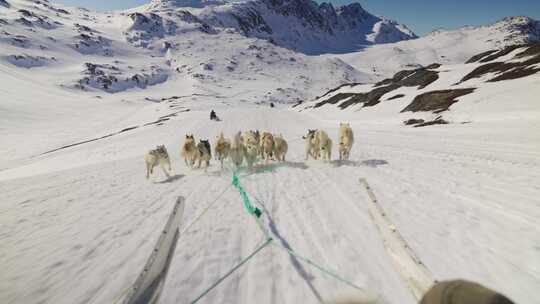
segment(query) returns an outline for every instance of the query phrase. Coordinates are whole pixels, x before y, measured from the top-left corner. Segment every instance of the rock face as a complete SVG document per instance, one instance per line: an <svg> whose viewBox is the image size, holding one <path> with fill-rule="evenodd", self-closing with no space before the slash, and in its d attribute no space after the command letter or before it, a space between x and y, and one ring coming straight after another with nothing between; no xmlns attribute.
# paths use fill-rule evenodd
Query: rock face
<svg viewBox="0 0 540 304"><path fill-rule="evenodd" d="M339 108L344 109L355 104L361 104L365 107L374 106L381 102L381 99L384 95L401 87L418 87L418 89L422 89L439 79L438 72L433 70L439 68L440 64L433 64L426 67L413 70L406 70L396 73L393 78L386 79L376 84L374 89L365 93L340 93L335 95L330 98L321 101L315 104L314 108L320 107L326 104L336 104L340 101ZM388 99L396 99L404 96L403 94L394 96Z"/></svg>
<svg viewBox="0 0 540 304"><path fill-rule="evenodd" d="M410 111L414 112L425 111L432 111L435 113L439 113L448 110L449 107L456 102L459 97L472 93L476 89L472 88L466 89L442 90L428 92L420 95L416 96L412 103L402 110L401 112L405 112Z"/></svg>
<svg viewBox="0 0 540 304"><path fill-rule="evenodd" d="M158 14L183 8L201 8L198 12L192 11L201 21L215 28L232 28L248 36L266 39L280 46L310 54L315 54L329 52L345 52L359 49L362 46L384 43L388 43L417 38L417 36L405 26L393 21L377 17L364 10L361 5L357 3L336 7L328 3L319 4L310 0L258 0L243 2L227 3L215 1L154 0L148 7L149 12Z"/></svg>
<svg viewBox="0 0 540 304"><path fill-rule="evenodd" d="M509 61L498 61L496 60L511 53L516 50L527 46L519 45L513 46L497 51L486 52L472 58L467 62L487 63L478 67L461 79L461 82L465 82L471 79L492 76L488 81L493 82L520 78L535 74L540 72L540 44L535 44L518 53Z"/></svg>
<svg viewBox="0 0 540 304"><path fill-rule="evenodd" d="M85 68L83 72L84 77L80 79L74 87L75 88L84 90L88 88L92 88L102 90L111 93L118 92L137 87L143 89L147 87L165 82L168 76L167 73L158 67L154 66L149 66L149 72L133 74L129 73L129 74L115 66L107 64L102 64L84 63Z"/></svg>
<svg viewBox="0 0 540 304"><path fill-rule="evenodd" d="M529 44L536 43L540 42L540 21L535 20L528 17L521 16L517 17L510 17L506 18L499 22L498 22L492 26L502 32L508 33L505 39L513 44Z"/></svg>

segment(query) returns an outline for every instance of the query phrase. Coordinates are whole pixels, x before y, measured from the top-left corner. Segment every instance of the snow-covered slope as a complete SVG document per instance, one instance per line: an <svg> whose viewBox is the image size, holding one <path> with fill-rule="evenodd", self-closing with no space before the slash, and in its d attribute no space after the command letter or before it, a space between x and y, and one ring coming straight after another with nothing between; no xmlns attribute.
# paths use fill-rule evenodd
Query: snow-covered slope
<svg viewBox="0 0 540 304"><path fill-rule="evenodd" d="M233 29L212 27L187 11L179 11L169 17L169 12L149 13L144 7L125 12L97 13L41 1L9 0L9 7L0 6L0 68L2 75L2 94L6 96L0 109L4 118L0 122L0 128L4 138L12 139L24 136L29 139L17 149L3 144L0 160L2 166L20 158L40 153L27 146L32 142L46 139L51 148L73 141L73 135L81 136L81 130L94 125L99 128L100 118L113 121L123 119L128 111L135 111L152 103L155 97L187 96L193 94L228 97L252 103L292 103L313 98L322 87L328 89L345 82L371 82L371 76L357 71L339 59L307 56L256 38L251 38ZM87 116L91 125L65 129L64 120L76 120L80 116ZM69 117L63 109L83 106L85 110ZM35 90L42 92L42 98L36 99ZM163 91L169 91L172 96L164 96Z"/></svg>
<svg viewBox="0 0 540 304"><path fill-rule="evenodd" d="M525 17L509 17L490 25L478 27L466 27L456 30L437 30L420 38L391 44L371 46L361 51L340 55L338 57L361 71L370 72L382 78L389 77L399 70L428 65L432 63L451 64L463 63L475 54L494 49L501 49L513 45L540 42L540 21Z"/></svg>
<svg viewBox="0 0 540 304"><path fill-rule="evenodd" d="M432 124L457 123L468 123L488 120L537 119L540 111L537 100L540 93L540 44L514 45L500 50L491 50L471 57L466 63L449 65L433 64L422 68L405 70L396 73L393 77L374 84L353 84L343 85L326 92L312 101L296 106L297 109L311 111L321 111L330 117L340 111L345 111L359 118L375 122L383 120L389 123L423 126Z"/></svg>
<svg viewBox="0 0 540 304"><path fill-rule="evenodd" d="M146 8L152 12L158 12L168 11L172 14L176 14L180 11L188 11L212 27L233 29L248 36L266 39L277 45L304 53L309 54L329 53L336 52L342 53L357 50L367 45L398 42L418 37L405 26L394 21L375 16L366 11L357 3L336 7L329 3L318 4L310 0L257 0L234 2L230 3L214 1L188 1L166 0L154 0Z"/></svg>

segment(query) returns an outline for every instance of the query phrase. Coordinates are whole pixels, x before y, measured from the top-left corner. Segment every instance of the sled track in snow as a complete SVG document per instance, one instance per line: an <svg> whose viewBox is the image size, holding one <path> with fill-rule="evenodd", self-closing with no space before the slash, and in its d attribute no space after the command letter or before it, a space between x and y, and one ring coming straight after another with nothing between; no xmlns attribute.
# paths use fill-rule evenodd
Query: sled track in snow
<svg viewBox="0 0 540 304"><path fill-rule="evenodd" d="M421 299L435 281L430 272L417 255L409 246L405 240L401 235L395 225L391 222L382 208L378 203L378 201L370 186L365 178L360 178L359 182L366 190L372 204L369 204L369 211L374 223L377 227L380 233L388 253L392 258L398 270L404 279L417 300Z"/></svg>

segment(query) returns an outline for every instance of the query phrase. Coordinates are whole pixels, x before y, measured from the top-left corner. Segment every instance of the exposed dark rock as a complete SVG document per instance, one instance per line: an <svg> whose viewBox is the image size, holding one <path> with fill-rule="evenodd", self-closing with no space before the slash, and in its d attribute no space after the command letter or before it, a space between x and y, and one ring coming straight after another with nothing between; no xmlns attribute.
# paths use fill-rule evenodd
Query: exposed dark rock
<svg viewBox="0 0 540 304"><path fill-rule="evenodd" d="M0 19L0 25L8 25L9 23L5 20L1 18Z"/></svg>
<svg viewBox="0 0 540 304"><path fill-rule="evenodd" d="M425 120L421 119L409 119L403 122L406 125L413 125L420 124L425 122Z"/></svg>
<svg viewBox="0 0 540 304"><path fill-rule="evenodd" d="M28 20L23 17L17 19L14 21L28 27L33 27L33 23L32 22Z"/></svg>
<svg viewBox="0 0 540 304"><path fill-rule="evenodd" d="M494 53L498 51L496 50L490 50L476 55L472 57L468 60L467 59L466 64L474 63L485 57Z"/></svg>
<svg viewBox="0 0 540 304"><path fill-rule="evenodd" d="M29 11L24 9L22 9L18 10L19 14L20 12L22 16L27 18L38 17L35 14Z"/></svg>
<svg viewBox="0 0 540 304"><path fill-rule="evenodd" d="M445 120L440 117L439 117L434 120L428 122L424 122L416 125L413 127L422 127L434 125L447 124L449 124L449 122Z"/></svg>
<svg viewBox="0 0 540 304"><path fill-rule="evenodd" d="M516 60L512 62L491 62L478 67L464 77L461 81L461 83L474 78L478 78L492 73L496 75L496 76L487 81L492 82L514 79L525 77L540 72L540 68L536 66L540 63L540 44L535 44L528 47L523 51L519 53L512 59ZM513 46L503 50L502 50L490 56L491 57L498 55L501 53L507 54L518 48L522 48L525 46ZM521 60L519 59L529 58L525 60Z"/></svg>
<svg viewBox="0 0 540 304"><path fill-rule="evenodd" d="M388 100L392 100L404 97L406 96L403 94L398 94L396 95L395 95L387 99Z"/></svg>
<svg viewBox="0 0 540 304"><path fill-rule="evenodd" d="M480 63L484 63L492 61L503 56L507 55L513 51L519 48L524 47L524 45L511 45L513 46L509 46L490 55L484 58L479 61Z"/></svg>
<svg viewBox="0 0 540 304"><path fill-rule="evenodd" d="M317 108L325 104L336 104L346 99L348 99L339 105L340 109L344 109L352 105L362 103L364 107L368 107L373 106L381 102L382 96L403 86L410 87L418 86L420 90L439 79L438 72L430 70L441 66L438 64L433 64L429 66L413 70L404 70L397 73L392 77L394 78L386 79L374 85L377 87L367 93L341 93L318 103L313 107ZM353 86L357 84L345 84L322 95L325 96L345 86ZM397 95L389 99L395 99L405 96L403 95Z"/></svg>
<svg viewBox="0 0 540 304"><path fill-rule="evenodd" d="M11 44L18 47L24 48L28 48L31 44L30 40L25 36L21 35L17 35L17 36L11 38Z"/></svg>
<svg viewBox="0 0 540 304"><path fill-rule="evenodd" d="M198 24L201 31L205 33L212 34L216 33L215 29L213 29L210 25L191 13L191 12L183 10L179 10L181 11L177 11L178 17L183 21L187 23L194 24Z"/></svg>
<svg viewBox="0 0 540 304"><path fill-rule="evenodd" d="M248 35L251 31L263 32L268 34L272 34L272 29L268 25L264 19L257 10L251 9L247 9L241 13L244 14L242 16L235 14L231 14L236 20L240 28L245 35Z"/></svg>
<svg viewBox="0 0 540 304"><path fill-rule="evenodd" d="M361 83L347 83L339 86L328 91L321 96L316 97L316 99L318 99L326 96L327 95L332 93L342 88L348 86L348 87L352 87L363 84Z"/></svg>
<svg viewBox="0 0 540 304"><path fill-rule="evenodd" d="M401 111L402 112L413 111L411 112L426 111L435 111L438 113L447 110L450 106L458 101L457 98L474 92L475 88L465 88L467 89L444 90L427 92L417 96L415 98L408 106Z"/></svg>
<svg viewBox="0 0 540 304"><path fill-rule="evenodd" d="M425 69L416 70L412 75L400 81L398 85L409 87L418 86L418 89L422 89L426 87L430 84L436 81L439 77L438 72Z"/></svg>
<svg viewBox="0 0 540 304"><path fill-rule="evenodd" d="M438 79L438 72L430 70L441 67L439 64L433 64L426 67L421 68L413 70L404 70L397 73L392 78L383 80L375 85L380 86L392 84L396 84L400 86L405 86L410 87L415 86L419 86L419 89L423 89Z"/></svg>
<svg viewBox="0 0 540 304"><path fill-rule="evenodd" d="M388 85L394 83L396 83L402 80L406 77L414 73L416 71L414 70L403 70L398 72L391 78L385 79L375 84L377 85L374 86L379 86Z"/></svg>
<svg viewBox="0 0 540 304"><path fill-rule="evenodd" d="M317 108L322 106L326 104L335 104L343 100L353 96L358 95L354 93L339 93L324 101L322 101L318 103L313 107L316 108Z"/></svg>
<svg viewBox="0 0 540 304"><path fill-rule="evenodd" d="M7 8L10 8L10 4L5 0L0 0L0 6L3 6Z"/></svg>
<svg viewBox="0 0 540 304"><path fill-rule="evenodd" d="M99 32L95 30L94 30L87 26L79 24L80 23L75 23L74 25L78 32L80 33L85 32L90 34L97 33Z"/></svg>
<svg viewBox="0 0 540 304"><path fill-rule="evenodd" d="M437 69L441 67L442 65L438 63L435 63L431 64L425 67L425 69Z"/></svg>

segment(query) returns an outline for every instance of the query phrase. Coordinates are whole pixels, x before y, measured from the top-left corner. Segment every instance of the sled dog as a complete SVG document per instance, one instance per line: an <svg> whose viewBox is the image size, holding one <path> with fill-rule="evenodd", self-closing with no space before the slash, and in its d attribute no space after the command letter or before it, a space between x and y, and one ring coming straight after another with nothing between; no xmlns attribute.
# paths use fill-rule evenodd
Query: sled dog
<svg viewBox="0 0 540 304"><path fill-rule="evenodd" d="M171 165L169 156L167 151L164 145L156 146L156 149L150 151L145 155L146 171L146 178L148 179L153 172L154 167L158 165L160 166L167 177L170 177L169 173L165 167L165 165L168 165L168 170L171 171Z"/></svg>
<svg viewBox="0 0 540 304"><path fill-rule="evenodd" d="M211 149L210 144L208 140L200 140L199 144L197 146L196 152L194 158L193 163L197 162L197 168L201 168L201 164L204 163L205 165L205 172L208 167L209 167L211 158Z"/></svg>
<svg viewBox="0 0 540 304"><path fill-rule="evenodd" d="M184 143L181 149L180 154L183 159L184 157L184 159L186 166L193 166L195 153L196 153L196 145L194 137L191 133L191 135L186 134Z"/></svg>
<svg viewBox="0 0 540 304"><path fill-rule="evenodd" d="M234 136L229 153L229 156L231 160L236 167L237 168L241 166L244 158L245 151L244 145L242 141L242 137L241 132L239 132Z"/></svg>
<svg viewBox="0 0 540 304"><path fill-rule="evenodd" d="M317 130L315 133L315 139L316 145L318 148L319 153L318 157L322 159L323 160L330 161L331 159L332 147L332 141L328 136L326 132L322 130Z"/></svg>
<svg viewBox="0 0 540 304"><path fill-rule="evenodd" d="M305 141L305 160L307 161L310 155L313 159L317 159L319 153L317 145L316 147L315 134L317 130L313 130L309 129L307 134L306 135L302 137Z"/></svg>
<svg viewBox="0 0 540 304"><path fill-rule="evenodd" d="M222 170L223 169L224 161L228 156L231 148L231 144L230 140L226 139L223 134L223 132L221 132L216 143L214 150L215 154L215 158L220 161L221 165Z"/></svg>
<svg viewBox="0 0 540 304"><path fill-rule="evenodd" d="M340 123L339 136L339 159L342 160L348 160L350 155L350 152L354 143L354 136L353 131L349 124L347 123Z"/></svg>
<svg viewBox="0 0 540 304"><path fill-rule="evenodd" d="M253 165L256 161L257 157L259 154L259 142L257 139L257 133L253 131L249 131L245 133L244 132L243 139L245 150L245 158L249 169L251 169Z"/></svg>
<svg viewBox="0 0 540 304"><path fill-rule="evenodd" d="M285 156L288 151L288 145L286 141L281 134L274 136L274 145L275 143L274 150L275 156L278 162L279 161L284 162L285 160Z"/></svg>
<svg viewBox="0 0 540 304"><path fill-rule="evenodd" d="M308 132L303 138L306 142L306 153L305 160L309 160L308 159L310 155L313 159L325 159L329 161L331 157L332 142L325 131L321 130L308 130Z"/></svg>
<svg viewBox="0 0 540 304"><path fill-rule="evenodd" d="M263 132L261 137L260 148L261 154L261 158L267 161L274 159L274 138L272 134L267 132Z"/></svg>

